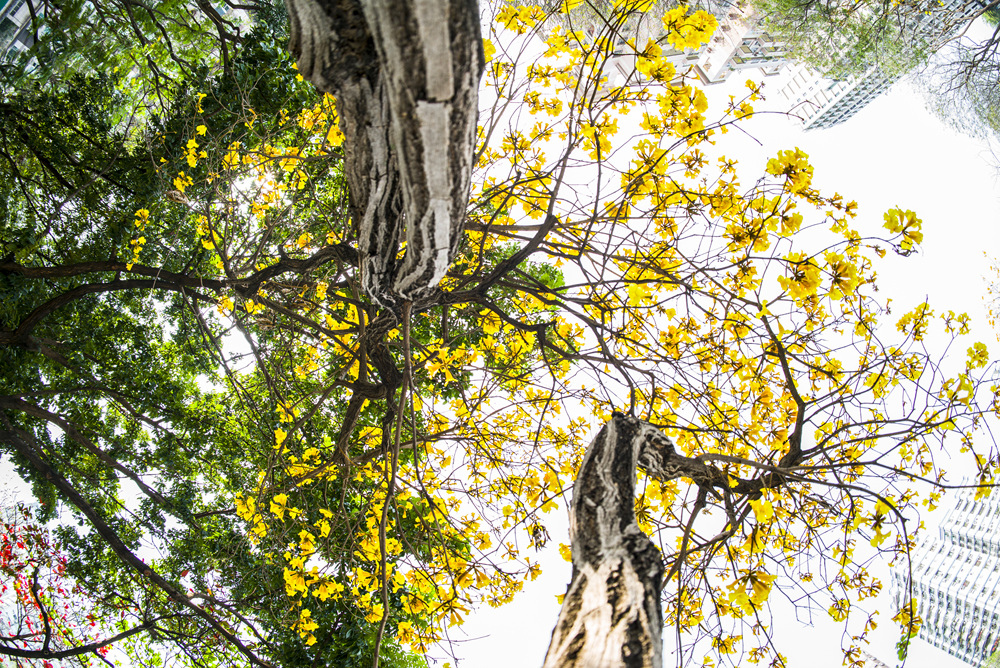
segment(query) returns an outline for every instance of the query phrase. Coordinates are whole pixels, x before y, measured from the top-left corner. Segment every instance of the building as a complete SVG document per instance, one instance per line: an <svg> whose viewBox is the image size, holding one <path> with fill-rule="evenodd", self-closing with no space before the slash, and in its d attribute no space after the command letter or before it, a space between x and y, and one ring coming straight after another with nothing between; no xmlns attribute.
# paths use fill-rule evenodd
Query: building
<svg viewBox="0 0 1000 668"><path fill-rule="evenodd" d="M891 668L891 667L865 650L861 650L861 656L864 660L866 668Z"/></svg>
<svg viewBox="0 0 1000 668"><path fill-rule="evenodd" d="M748 70L757 70L765 77L775 76L781 72L788 61L785 46L762 29L751 8L740 8L734 5L715 13L720 25L709 43L698 52L698 57L693 66L693 70L704 84L710 85L725 82L732 73Z"/></svg>
<svg viewBox="0 0 1000 668"><path fill-rule="evenodd" d="M31 26L31 14L30 9L25 0L0 0L1 5L0 10L0 58L6 56L12 51L21 51L30 47L34 42Z"/></svg>
<svg viewBox="0 0 1000 668"><path fill-rule="evenodd" d="M619 30L614 50L608 59L605 72L608 78L607 85L612 87L635 86L643 84L642 76L636 69L638 58L637 49L641 50L650 41L658 42L662 34L662 10L632 15ZM677 50L666 44L662 44L662 57L672 64L678 73L683 73L697 65L702 53L693 49ZM593 35L603 27L599 21L586 27L585 32Z"/></svg>
<svg viewBox="0 0 1000 668"><path fill-rule="evenodd" d="M618 26L614 49L605 65L606 87L627 87L644 85L643 77L636 69L638 53L650 41L657 42L662 49L661 57L674 66L678 74L695 74L704 85L723 83L733 73L752 69L760 71L765 77L778 74L787 61L785 48L760 28L750 6L741 7L727 0L709 8L719 22L719 26L709 43L698 49L675 50L666 43L662 23L664 11L672 7L672 3L657 3L646 12L635 12ZM548 20L548 31L558 27L564 31L577 30L593 38L608 28L608 19L614 12L613 3L597 0L575 7L570 13L554 12Z"/></svg>
<svg viewBox="0 0 1000 668"><path fill-rule="evenodd" d="M827 78L799 63L786 71L786 82L778 91L783 109L802 123L805 129L828 128L848 120L873 100L890 88L897 78L886 74L876 66L870 67L864 74L840 80Z"/></svg>
<svg viewBox="0 0 1000 668"><path fill-rule="evenodd" d="M784 85L779 90L783 108L801 121L806 129L831 127L847 120L888 89L905 73L889 71L875 63L861 74L842 79L830 78L801 64L788 70ZM908 18L903 18L907 25L899 32L911 35L911 50L927 55L937 50L982 12L982 4L973 0L943 0L925 12L912 12Z"/></svg>
<svg viewBox="0 0 1000 668"><path fill-rule="evenodd" d="M912 579L908 585L908 572L905 564L893 570L891 587L896 609L902 608L907 599L907 591L911 591L922 623L919 630L920 638L973 666L979 666L1000 648L1000 556L1000 493L995 493L986 499L974 501L974 490L963 490L954 495L955 505L943 518L936 537L929 536L911 552Z"/></svg>

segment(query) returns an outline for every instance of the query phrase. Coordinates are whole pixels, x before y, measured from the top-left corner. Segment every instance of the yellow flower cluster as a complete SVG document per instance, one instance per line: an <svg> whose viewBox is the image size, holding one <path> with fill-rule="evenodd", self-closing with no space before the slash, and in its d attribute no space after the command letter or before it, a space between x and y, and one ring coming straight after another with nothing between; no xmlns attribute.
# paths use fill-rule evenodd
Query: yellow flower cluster
<svg viewBox="0 0 1000 668"><path fill-rule="evenodd" d="M816 294L822 282L821 270L814 260L802 252L792 252L785 257L788 276L777 277L779 284L795 301L800 303L805 299Z"/></svg>
<svg viewBox="0 0 1000 668"><path fill-rule="evenodd" d="M211 229L208 218L203 215L198 215L196 219L198 223L197 232L202 244L205 249L211 250L215 249L216 245L221 239L215 231Z"/></svg>
<svg viewBox="0 0 1000 668"><path fill-rule="evenodd" d="M687 6L681 5L670 10L664 14L663 23L668 43L677 50L682 50L687 48L696 49L707 43L718 26L718 22L713 15L700 9L689 15Z"/></svg>
<svg viewBox="0 0 1000 668"><path fill-rule="evenodd" d="M255 499L251 496L244 497L242 494L237 494L235 500L236 514L250 525L250 532L249 537L251 541L256 544L267 534L267 527L265 523L264 518L258 511Z"/></svg>
<svg viewBox="0 0 1000 668"><path fill-rule="evenodd" d="M136 211L134 223L139 236L130 240L130 246L132 254L130 262L127 263L126 269L130 271L138 259L146 239L143 234L149 219L149 210L144 208Z"/></svg>
<svg viewBox="0 0 1000 668"><path fill-rule="evenodd" d="M424 360L424 368L431 378L443 372L446 381L452 382L456 381L452 371L459 372L468 364L474 363L479 358L479 351L473 348L453 347L444 346L440 339L429 343L425 349L427 354ZM489 333L490 324L484 324L484 332ZM498 322L497 316L493 313L493 317ZM485 323L491 323L488 318Z"/></svg>
<svg viewBox="0 0 1000 668"><path fill-rule="evenodd" d="M303 358L301 362L295 366L294 370L297 377L303 379L308 377L319 368L319 353L317 347L312 345L308 345L303 348Z"/></svg>
<svg viewBox="0 0 1000 668"><path fill-rule="evenodd" d="M543 9L534 5L524 5L519 7L511 5L507 5L496 15L496 21L505 28L513 31L519 34L523 34L540 22L545 20L545 13Z"/></svg>
<svg viewBox="0 0 1000 668"><path fill-rule="evenodd" d="M581 124L579 131L581 139L581 148L594 160L603 159L610 154L612 147L609 138L617 134L618 130L617 118L612 118L607 114L603 114L599 120L593 123L585 122Z"/></svg>
<svg viewBox="0 0 1000 668"><path fill-rule="evenodd" d="M192 138L187 141L185 153L186 160L190 168L196 167L199 158L203 159L209 157L205 150L198 151L199 145L195 138ZM196 129L197 135L205 135L208 128L204 125L199 125Z"/></svg>
<svg viewBox="0 0 1000 668"><path fill-rule="evenodd" d="M232 313L235 304L232 298L227 295L223 295L218 300L216 306L219 314L224 316Z"/></svg>
<svg viewBox="0 0 1000 668"><path fill-rule="evenodd" d="M668 84L674 80L677 74L676 69L663 55L662 47L654 41L649 40L643 51L638 54L636 64L637 71L652 81Z"/></svg>
<svg viewBox="0 0 1000 668"><path fill-rule="evenodd" d="M314 297L317 302L321 302L326 299L327 291L329 286L327 282L321 281L316 284L315 289Z"/></svg>
<svg viewBox="0 0 1000 668"><path fill-rule="evenodd" d="M193 185L193 179L182 170L173 180L173 184L180 193L184 193L187 186Z"/></svg>
<svg viewBox="0 0 1000 668"><path fill-rule="evenodd" d="M318 628L318 624L312 619L310 610L304 607L300 612L299 619L293 624L293 628L297 631L300 637L304 639L307 645L311 646L317 642L317 638L311 633Z"/></svg>
<svg viewBox="0 0 1000 668"><path fill-rule="evenodd" d="M737 616L753 616L768 598L772 589L773 583L777 576L761 571L754 571L743 569L744 575L726 587L729 591L728 598L728 604L733 610Z"/></svg>
<svg viewBox="0 0 1000 668"><path fill-rule="evenodd" d="M240 152L240 149L242 145L240 141L235 141L230 144L226 153L223 159L223 164L227 170L232 170L239 166L242 160Z"/></svg>
<svg viewBox="0 0 1000 668"><path fill-rule="evenodd" d="M922 242L923 236L921 229L922 222L912 210L903 211L897 208L892 208L884 214L884 228L895 234L901 234L903 238L899 245L903 251L911 251L914 245Z"/></svg>
<svg viewBox="0 0 1000 668"><path fill-rule="evenodd" d="M276 408L276 412L278 415L279 422L286 423L293 423L300 413L299 409L284 401L279 401Z"/></svg>
<svg viewBox="0 0 1000 668"><path fill-rule="evenodd" d="M662 93L656 96L660 117L652 117L645 113L641 126L652 134L661 136L667 134L682 137L701 132L704 128L705 119L704 114L708 106L704 92L699 88L688 85L668 85Z"/></svg>
<svg viewBox="0 0 1000 668"><path fill-rule="evenodd" d="M321 133L326 144L336 147L342 145L345 137L339 127L339 117L336 107L335 98L329 94L325 94L321 101L310 109L304 110L299 116L297 122L300 127L314 133Z"/></svg>
<svg viewBox="0 0 1000 668"><path fill-rule="evenodd" d="M846 256L829 250L824 256L827 271L831 277L831 288L829 294L832 300L841 300L844 296L852 294L859 284L861 279L859 275L857 265Z"/></svg>
<svg viewBox="0 0 1000 668"><path fill-rule="evenodd" d="M766 169L767 173L776 176L784 175L786 179L786 187L793 193L801 193L810 187L813 174L813 168L808 161L808 156L797 147L793 150L779 151L777 158L773 158L768 161Z"/></svg>

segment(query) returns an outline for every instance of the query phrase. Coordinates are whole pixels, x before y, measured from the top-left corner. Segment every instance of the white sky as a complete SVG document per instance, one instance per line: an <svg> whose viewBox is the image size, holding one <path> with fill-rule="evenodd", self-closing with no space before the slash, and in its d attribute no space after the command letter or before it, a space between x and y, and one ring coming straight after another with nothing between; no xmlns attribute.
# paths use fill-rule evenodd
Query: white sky
<svg viewBox="0 0 1000 668"><path fill-rule="evenodd" d="M983 299L990 262L1000 251L1000 181L995 160L984 143L954 132L925 110L924 98L904 81L848 121L831 129L806 132L783 116L760 116L745 126L760 145L733 132L718 138L728 156L738 158L748 174L762 174L767 160L780 150L798 147L808 153L815 168L814 183L823 193L835 191L859 203L859 215L854 224L863 233L881 228L883 212L895 206L914 210L923 221L924 241L919 253L904 259L889 253L879 269L881 296L894 299L894 314L901 314L927 298L935 309L966 311L973 319L973 333L990 348L994 360L1000 358L995 332L989 327ZM462 667L481 668L541 665L559 609L555 596L564 593L570 577L570 566L555 553L556 544L569 542L566 524L548 523L552 546L540 555L544 573L505 608L475 613L456 633L455 640L468 639L455 646ZM811 628L798 622L790 611L776 612L776 642L793 667L836 668L842 666L841 639L842 627L818 613ZM886 593L872 607L883 611L869 651L890 666L898 663L894 646L898 638L898 627L892 622ZM913 668L965 668L969 666L917 639L912 645L906 666ZM725 84L708 90L711 102L708 117L712 118L733 91ZM770 78L764 92L771 98L757 109L780 108L776 88ZM664 666L676 665L669 636L664 649ZM940 521L944 508L926 519L928 526ZM888 568L880 575L888 593ZM747 77L734 76L738 89Z"/></svg>

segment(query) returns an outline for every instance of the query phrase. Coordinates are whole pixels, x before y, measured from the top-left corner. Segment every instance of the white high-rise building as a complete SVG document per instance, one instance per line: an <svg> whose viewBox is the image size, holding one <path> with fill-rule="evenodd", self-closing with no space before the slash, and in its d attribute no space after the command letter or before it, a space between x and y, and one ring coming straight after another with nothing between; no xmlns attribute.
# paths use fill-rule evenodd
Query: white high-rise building
<svg viewBox="0 0 1000 668"><path fill-rule="evenodd" d="M734 5L715 13L720 24L709 43L699 51L699 57L693 68L701 81L707 85L724 82L732 73L752 69L757 70L766 77L777 75L787 64L787 52L783 43L776 40L760 27L759 21L749 6L740 8Z"/></svg>
<svg viewBox="0 0 1000 668"><path fill-rule="evenodd" d="M31 14L30 9L25 0L0 0L0 48L0 57L6 55L10 50L21 51L31 46L34 41L31 26Z"/></svg>
<svg viewBox="0 0 1000 668"><path fill-rule="evenodd" d="M877 67L870 67L864 74L840 80L826 78L805 65L799 64L787 69L784 84L778 91L782 108L794 117L798 118L806 129L827 128L848 120L869 103L891 87L898 77L887 75Z"/></svg>
<svg viewBox="0 0 1000 668"><path fill-rule="evenodd" d="M928 536L911 552L911 581L905 563L893 570L891 586L896 609L900 609L907 601L907 592L911 590L921 622L919 637L970 664L978 667L1000 648L1000 493L994 492L988 499L974 500L974 490L963 490L954 495L955 505L943 518L936 537Z"/></svg>
<svg viewBox="0 0 1000 668"><path fill-rule="evenodd" d="M663 12L674 5L668 2L659 3L645 13L636 12L620 25L614 49L606 65L607 85L613 87L643 85L642 77L636 70L637 50L642 50L649 41L657 42L662 47L662 56L675 67L678 74L695 74L704 85L723 83L732 73L752 69L758 70L766 76L776 75L786 63L786 51L783 45L761 30L750 6L740 7L728 0L723 0L711 11L719 22L719 26L709 43L698 49L675 50L665 42L662 22ZM578 30L592 37L607 28L607 19L613 12L612 2L598 0L571 10L570 15L554 13L549 20L549 29Z"/></svg>

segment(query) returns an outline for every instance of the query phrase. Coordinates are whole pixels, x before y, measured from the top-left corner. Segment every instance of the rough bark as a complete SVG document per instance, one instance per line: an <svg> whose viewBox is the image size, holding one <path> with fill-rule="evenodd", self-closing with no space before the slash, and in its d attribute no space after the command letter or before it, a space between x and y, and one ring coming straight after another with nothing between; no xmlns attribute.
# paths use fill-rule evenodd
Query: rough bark
<svg viewBox="0 0 1000 668"><path fill-rule="evenodd" d="M376 301L387 306L400 298L414 300L434 288L443 276L460 242L469 195L478 110L478 86L484 65L478 7L474 0L286 0L291 20L291 49L301 73L321 90L336 96L345 143L345 169L351 201L351 214L358 228L364 290ZM396 257L402 238L408 243L401 264Z"/></svg>
<svg viewBox="0 0 1000 668"><path fill-rule="evenodd" d="M658 429L636 419L617 415L599 433L586 452L575 484L570 519L573 565L573 576L545 659L544 668L652 668L661 666L661 621L660 590L664 569L662 558L657 548L639 529L634 514L635 469L647 450L659 460L668 458L674 447Z"/></svg>
<svg viewBox="0 0 1000 668"><path fill-rule="evenodd" d="M764 488L780 486L783 480L783 469L764 467L761 476L749 480L735 477L708 463L719 456L688 457L678 453L669 438L652 424L616 413L587 449L577 476L570 513L570 530L573 564L572 578L549 647L543 668L660 668L662 660L660 591L665 568L659 550L640 530L635 519L634 500L636 471L639 466L650 476L662 481L683 477L693 482L705 494L730 498L734 495L756 497Z"/></svg>

